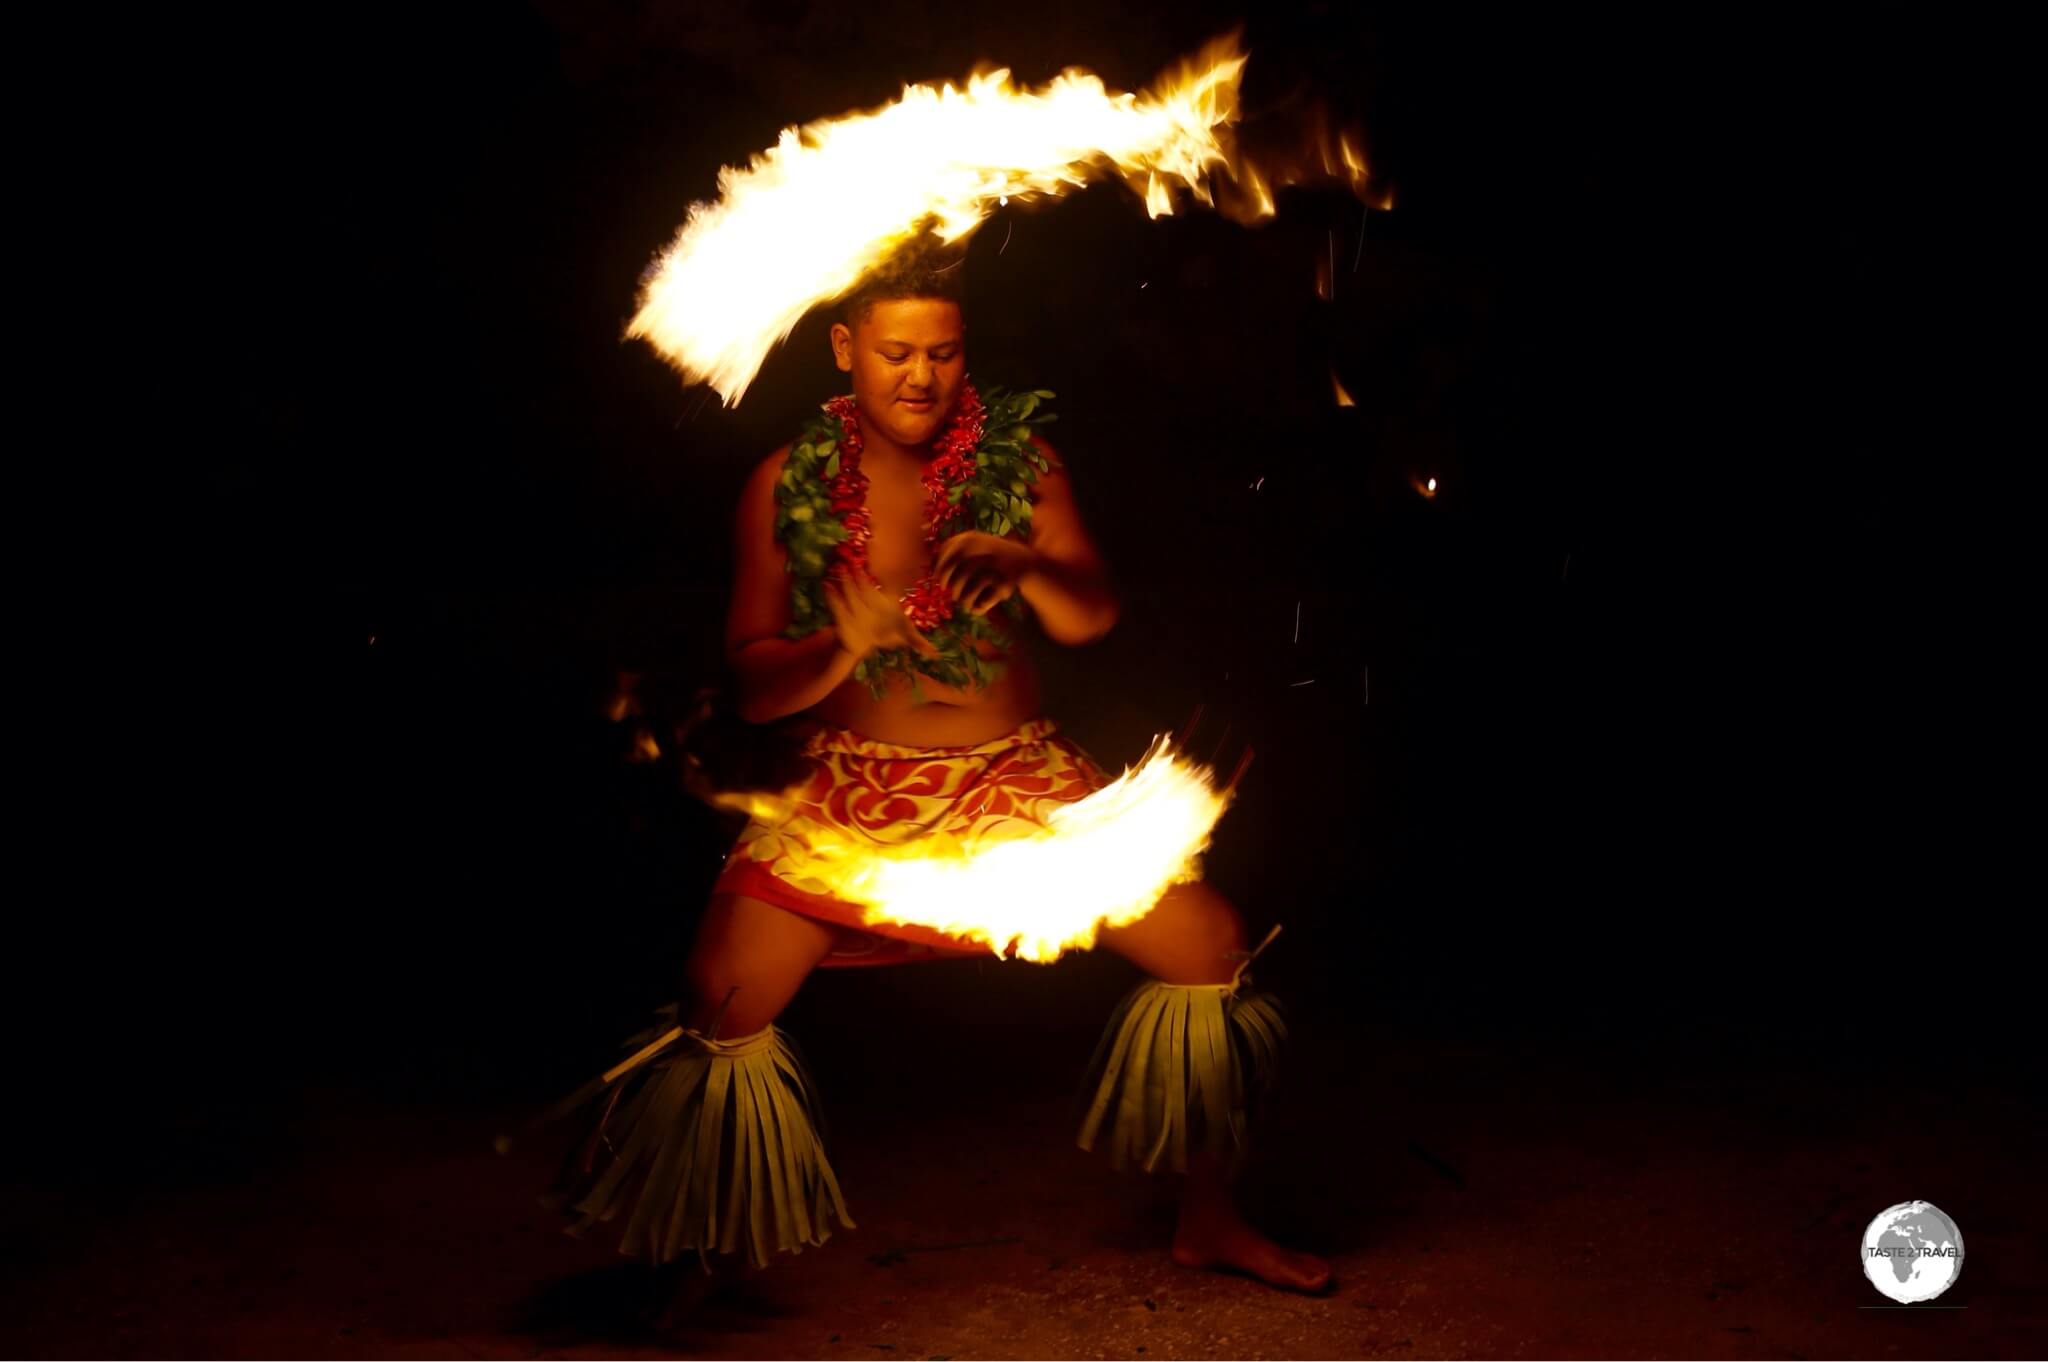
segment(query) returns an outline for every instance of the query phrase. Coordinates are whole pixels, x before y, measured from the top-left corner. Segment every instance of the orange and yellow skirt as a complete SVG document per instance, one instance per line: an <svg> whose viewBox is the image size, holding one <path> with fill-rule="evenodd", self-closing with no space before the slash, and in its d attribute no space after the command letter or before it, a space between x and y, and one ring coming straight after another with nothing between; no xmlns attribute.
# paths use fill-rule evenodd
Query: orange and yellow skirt
<svg viewBox="0 0 2048 1362"><path fill-rule="evenodd" d="M712 892L748 896L829 924L839 939L820 967L874 965L989 954L989 947L915 924L863 923L861 906L835 898L814 871L814 847L853 841L894 848L941 832L964 840L999 839L1023 826L1044 827L1052 809L1081 800L1110 782L1095 762L1048 718L1037 718L998 738L967 746L919 747L880 742L841 728L819 724L806 735L802 751L808 774L786 793L792 807L768 820L756 815L741 833Z"/></svg>

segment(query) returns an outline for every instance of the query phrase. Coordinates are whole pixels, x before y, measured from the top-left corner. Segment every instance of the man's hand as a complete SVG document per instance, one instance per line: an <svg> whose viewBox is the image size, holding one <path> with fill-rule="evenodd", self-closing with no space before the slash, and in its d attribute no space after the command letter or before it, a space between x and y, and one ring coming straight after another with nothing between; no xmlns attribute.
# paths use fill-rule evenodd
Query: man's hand
<svg viewBox="0 0 2048 1362"><path fill-rule="evenodd" d="M875 652L893 648L909 648L930 659L939 656L937 648L911 625L898 603L883 590L829 576L821 584L821 593L833 620L841 645L858 660Z"/></svg>
<svg viewBox="0 0 2048 1362"><path fill-rule="evenodd" d="M965 531L944 541L935 559L935 578L970 615L981 616L1017 592L1020 579L1038 565L1038 554L1028 545L980 531Z"/></svg>

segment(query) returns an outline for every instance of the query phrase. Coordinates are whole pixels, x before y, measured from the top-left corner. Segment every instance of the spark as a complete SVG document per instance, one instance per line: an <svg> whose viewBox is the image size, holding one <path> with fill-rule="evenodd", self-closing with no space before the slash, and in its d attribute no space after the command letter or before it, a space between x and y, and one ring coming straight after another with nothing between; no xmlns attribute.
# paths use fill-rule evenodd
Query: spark
<svg viewBox="0 0 2048 1362"><path fill-rule="evenodd" d="M1299 640L1301 609L1301 602L1297 601L1295 610L1293 642L1298 644Z"/></svg>
<svg viewBox="0 0 2048 1362"><path fill-rule="evenodd" d="M1311 678L1306 680L1290 684L1290 688L1297 688L1315 684L1315 678Z"/></svg>
<svg viewBox="0 0 2048 1362"><path fill-rule="evenodd" d="M1006 226L1006 233L1002 244L999 248L998 255L1002 254L1006 249L1014 230L1014 220L1011 220Z"/></svg>

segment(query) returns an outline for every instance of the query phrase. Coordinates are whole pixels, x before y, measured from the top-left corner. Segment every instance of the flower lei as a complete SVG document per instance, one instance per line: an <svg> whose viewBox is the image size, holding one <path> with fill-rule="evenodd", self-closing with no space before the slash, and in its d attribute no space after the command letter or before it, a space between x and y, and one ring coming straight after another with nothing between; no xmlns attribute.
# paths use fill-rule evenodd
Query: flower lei
<svg viewBox="0 0 2048 1362"><path fill-rule="evenodd" d="M776 534L787 550L793 620L785 636L798 639L832 623L820 589L827 576L851 580L857 574L879 588L867 560L871 528L866 502L868 480L860 469L862 440L853 397L839 396L824 404L791 448L777 486ZM1051 463L1030 441L1031 427L1056 419L1037 407L1055 394L1041 389L1011 393L991 386L985 398L970 382L964 385L922 481L926 496L924 543L932 551L946 538L970 527L1001 536L1028 537L1032 510L1030 487ZM938 650L932 659L905 648L881 650L861 660L853 672L879 699L891 673L903 672L916 694L919 673L956 687L983 686L1001 676L1003 663L981 657L974 644L985 640L1007 648L1009 640L983 617L959 611L956 602L928 569L900 599L907 618ZM1013 617L1022 617L1023 606L1013 595L1004 605Z"/></svg>

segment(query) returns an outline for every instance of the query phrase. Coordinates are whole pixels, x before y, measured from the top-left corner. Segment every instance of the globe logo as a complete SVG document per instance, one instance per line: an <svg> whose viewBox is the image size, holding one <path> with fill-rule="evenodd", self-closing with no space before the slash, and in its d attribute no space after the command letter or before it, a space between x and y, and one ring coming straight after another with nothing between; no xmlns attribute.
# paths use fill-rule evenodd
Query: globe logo
<svg viewBox="0 0 2048 1362"><path fill-rule="evenodd" d="M1864 1231L1861 1256L1864 1273L1880 1292L1895 1302L1909 1304L1931 1300L1946 1291L1959 1276L1964 1254L1962 1238L1952 1219L1927 1201L1910 1201L1893 1206L1878 1214Z"/></svg>

